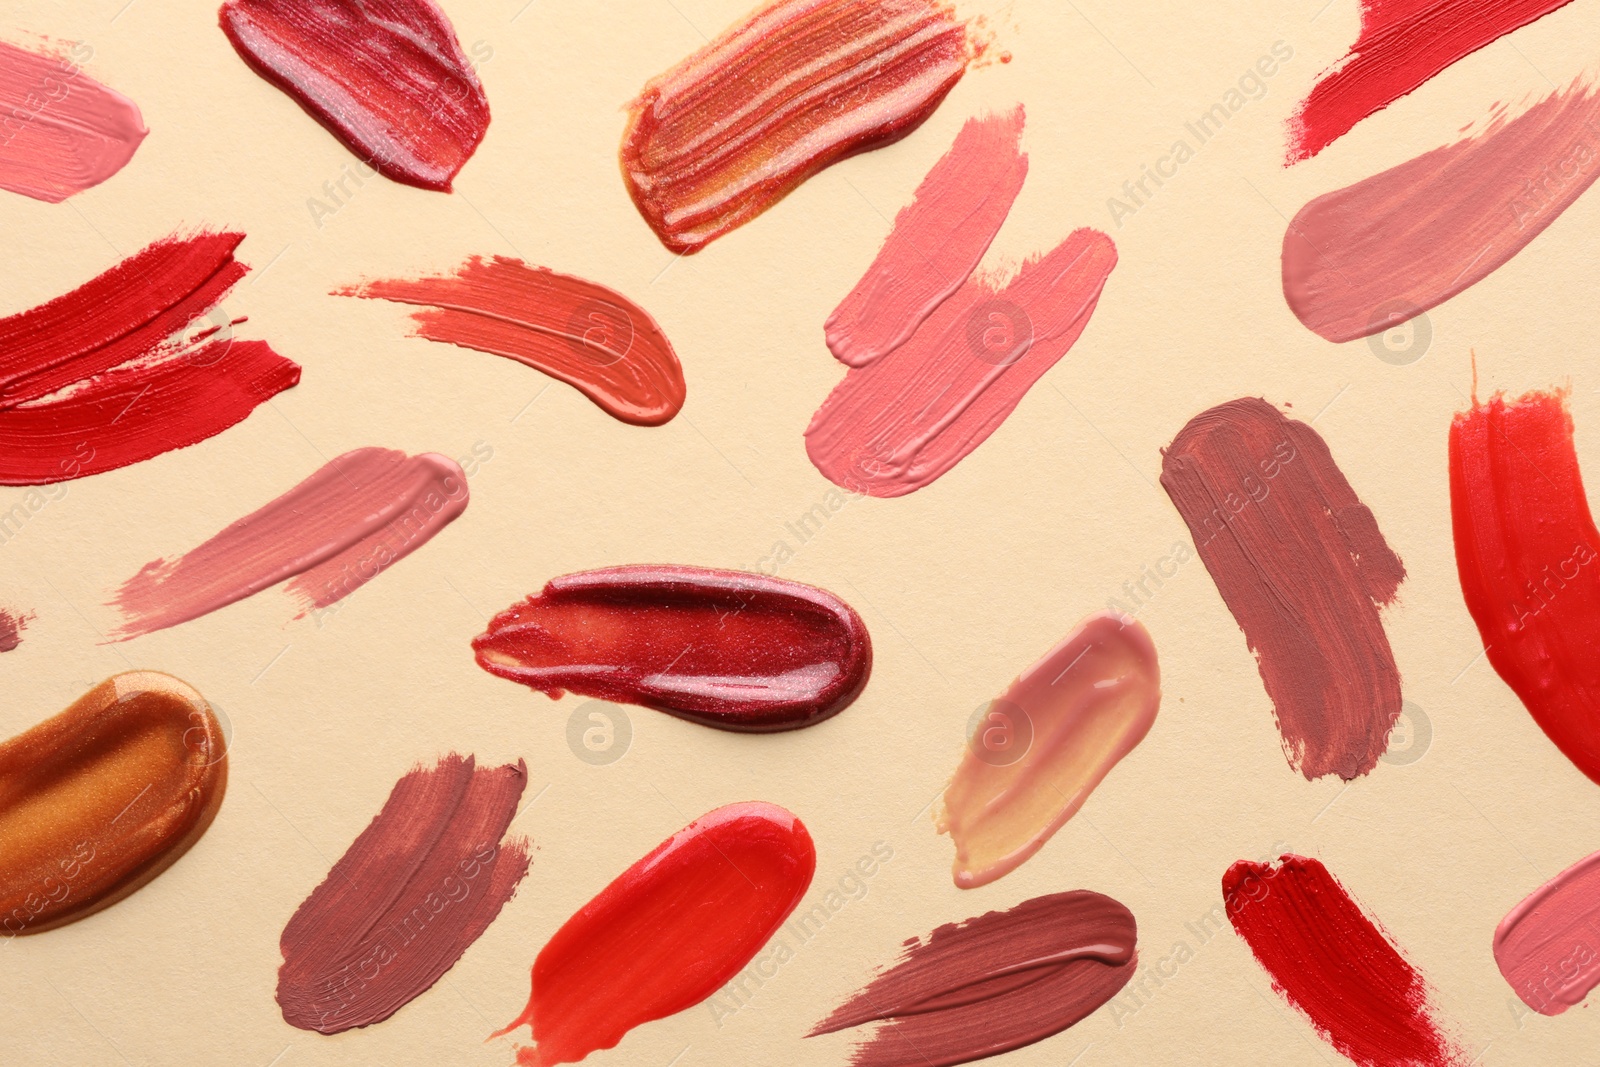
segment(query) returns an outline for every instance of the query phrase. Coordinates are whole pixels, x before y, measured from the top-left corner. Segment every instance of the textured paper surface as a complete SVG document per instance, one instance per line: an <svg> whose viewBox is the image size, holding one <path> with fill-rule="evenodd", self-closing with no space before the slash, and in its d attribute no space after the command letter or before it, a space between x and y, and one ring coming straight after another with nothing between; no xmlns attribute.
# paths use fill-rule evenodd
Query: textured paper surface
<svg viewBox="0 0 1600 1067"><path fill-rule="evenodd" d="M1600 1043L1596 1013L1532 1016L1498 974L1490 948L1496 922L1529 891L1600 845L1600 794L1544 736L1484 660L1453 569L1446 471L1447 424L1469 394L1474 347L1485 391L1572 384L1579 456L1600 487L1600 362L1593 354L1595 195L1585 196L1509 265L1414 324L1430 341L1415 363L1386 363L1366 341L1334 346L1301 327L1282 300L1278 257L1286 222L1305 201L1452 140L1461 127L1576 77L1600 28L1596 7L1577 3L1463 61L1306 163L1285 172L1283 120L1359 29L1354 0L1229 0L1209 6L1022 0L986 8L1011 62L971 72L924 127L901 143L829 169L761 218L682 260L663 250L629 202L615 161L627 102L645 82L747 12L745 0L639 0L597 5L445 0L494 110L486 139L448 197L357 174L350 152L237 59L206 0L25 0L8 6L4 29L89 42L88 74L137 101L152 132L123 173L59 206L0 196L0 312L32 307L184 224L240 227L251 272L224 307L304 369L303 383L204 445L63 487L1 491L0 605L36 611L17 650L0 657L0 733L18 733L121 669L163 669L197 686L233 728L229 794L212 829L180 863L131 898L77 925L0 945L0 1042L7 1063L509 1064L510 1045L482 1040L522 1010L533 956L572 911L667 835L716 805L759 798L798 812L819 847L811 907L881 840L894 856L731 1013L700 1007L636 1030L595 1065L840 1064L852 1036L800 1039L915 934L1044 893L1083 887L1115 896L1137 915L1146 999L1108 1008L1005 1064L1331 1063L1338 1057L1282 1002L1236 936L1198 930L1230 862L1290 849L1321 858L1438 986L1440 1010L1486 1066L1578 1062ZM1242 395L1261 395L1314 424L1410 573L1386 619L1408 701L1427 715L1432 739L1353 783L1306 782L1285 763L1254 661L1200 561L1190 558L1139 614L1160 650L1165 697L1153 730L1041 852L1010 876L976 891L957 891L931 816L975 709L1189 535L1157 482L1161 447L1200 409ZM1025 103L1030 177L985 263L1011 263L1091 224L1114 236L1121 261L1084 336L984 445L936 483L901 500L850 499L804 541L788 529L833 490L806 459L801 431L844 370L823 345L823 321L872 260L895 214L972 113ZM860 610L874 637L875 674L858 703L815 729L777 736L732 736L631 707L628 752L608 766L577 759L567 741L577 697L555 703L479 670L468 645L488 617L562 573L631 562L771 569L777 542L793 552L777 573L831 589ZM440 983L384 1024L326 1039L285 1025L272 998L282 925L381 806L400 774L453 748L490 765L527 759L530 805L514 824L537 848L519 895ZM108 592L147 560L187 549L348 449L369 445L466 457L482 447L462 519L327 615L286 624L281 595L270 592L169 631L108 647ZM449 269L472 254L504 254L605 283L649 310L675 344L689 383L683 413L660 429L622 426L573 390L505 359L408 338L407 308L324 295L352 281ZM1106 205L1282 40L1295 54L1119 228Z"/></svg>

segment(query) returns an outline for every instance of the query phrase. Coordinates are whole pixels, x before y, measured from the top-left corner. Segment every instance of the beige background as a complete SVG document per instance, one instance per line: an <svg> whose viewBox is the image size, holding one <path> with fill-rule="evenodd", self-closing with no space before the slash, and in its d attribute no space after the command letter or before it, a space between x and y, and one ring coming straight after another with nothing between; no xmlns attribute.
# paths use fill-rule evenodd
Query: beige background
<svg viewBox="0 0 1600 1067"><path fill-rule="evenodd" d="M482 1039L521 1010L533 957L558 924L624 867L693 817L728 801L763 798L799 812L819 845L814 901L879 840L895 857L737 1013L718 1024L704 1005L637 1030L593 1064L839 1064L851 1037L799 1037L913 934L1042 893L1085 886L1117 896L1137 914L1145 966L1192 951L1137 1012L1097 1015L1007 1064L1314 1063L1340 1060L1282 1000L1231 932L1203 943L1185 927L1217 903L1224 867L1286 846L1323 858L1430 977L1467 1050L1489 1065L1575 1063L1600 1041L1594 1013L1522 1017L1489 952L1495 922L1530 889L1600 845L1600 794L1551 745L1484 661L1456 582L1449 530L1445 432L1470 387L1469 349L1488 389L1571 384L1581 459L1600 471L1600 377L1590 351L1600 199L1583 198L1511 264L1430 315L1432 347L1409 367L1383 363L1366 342L1330 346L1297 324L1279 292L1278 253L1286 220L1308 199L1444 143L1500 100L1515 105L1592 67L1600 9L1580 2L1466 60L1309 162L1284 171L1282 121L1357 35L1356 0L1230 0L1210 5L1024 0L986 11L1012 63L974 71L909 140L827 170L761 219L681 261L662 249L626 198L614 161L625 104L643 83L745 13L746 0L642 0L602 4L461 0L446 3L464 46L479 44L494 123L449 197L370 178L319 228L307 207L355 158L237 58L217 27L212 0L26 0L8 5L3 30L90 42L88 73L136 99L152 132L125 172L60 206L0 196L0 312L18 311L66 290L177 227L241 227L252 272L225 307L305 370L302 384L204 445L66 486L0 548L0 604L37 611L21 649L1 659L0 735L53 715L103 676L138 666L187 679L225 711L233 730L231 789L214 828L176 867L122 904L70 927L0 945L0 1059L9 1064L508 1064L510 1046ZM1142 613L1164 664L1165 706L1150 735L1038 856L996 885L958 892L927 811L957 759L972 710L1187 534L1156 480L1162 444L1205 405L1260 394L1315 423L1411 574L1387 620L1408 696L1433 725L1427 754L1352 783L1304 781L1286 766L1253 660L1201 563L1189 562ZM893 216L969 115L1023 101L1032 173L989 259L1011 264L1087 224L1110 231L1122 257L1085 336L984 446L934 485L900 501L853 500L804 546L784 529L831 489L802 451L807 419L843 372L822 344L821 322L873 256ZM467 646L487 617L562 572L648 560L752 568L782 539L797 550L781 575L831 588L860 609L876 641L873 682L853 708L820 728L774 737L734 736L631 708L632 749L609 767L580 762L564 740L575 697L555 703L478 670ZM287 1027L273 1000L280 928L411 765L451 749L529 764L531 804L515 824L539 849L520 894L445 979L385 1024L328 1038ZM370 444L466 456L476 443L492 449L461 520L317 624L273 590L196 622L121 645L105 646L107 592L151 558L187 549L345 450ZM503 253L607 283L649 308L677 347L690 384L687 407L665 428L630 428L574 392L508 360L406 338L402 308L323 295L357 278L448 268L470 253ZM1295 56L1146 206L1115 228L1105 204L1280 39Z"/></svg>

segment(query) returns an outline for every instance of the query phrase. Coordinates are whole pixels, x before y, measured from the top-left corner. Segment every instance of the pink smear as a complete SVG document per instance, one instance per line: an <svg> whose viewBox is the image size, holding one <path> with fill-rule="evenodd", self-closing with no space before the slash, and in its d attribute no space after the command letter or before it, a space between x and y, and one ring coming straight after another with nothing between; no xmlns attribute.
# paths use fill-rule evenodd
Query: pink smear
<svg viewBox="0 0 1600 1067"><path fill-rule="evenodd" d="M126 165L148 131L134 102L88 77L66 56L39 54L0 41L0 188L54 204L104 181ZM71 51L91 54L91 50L78 46Z"/></svg>
<svg viewBox="0 0 1600 1067"><path fill-rule="evenodd" d="M905 344L864 368L852 369L818 410L806 432L807 452L817 468L835 484L877 497L903 496L933 482L978 446L1007 418L1031 386L1070 349L1089 321L1118 253L1106 234L1087 228L1076 231L1049 253L1026 263L1015 278L998 290L975 276L935 309Z"/></svg>
<svg viewBox="0 0 1600 1067"><path fill-rule="evenodd" d="M8 610L0 609L0 652L14 651L21 644L21 632L34 617L30 614Z"/></svg>
<svg viewBox="0 0 1600 1067"><path fill-rule="evenodd" d="M1357 123L1415 89L1463 57L1571 2L1567 0L1362 0L1361 33L1350 53L1324 74L1290 121L1288 164L1314 156L1334 140L1349 132Z"/></svg>
<svg viewBox="0 0 1600 1067"><path fill-rule="evenodd" d="M1595 853L1576 863L1533 892L1506 915L1494 932L1493 953L1502 974L1522 1001L1539 1013L1553 1017L1580 1003L1600 980L1600 853Z"/></svg>
<svg viewBox="0 0 1600 1067"><path fill-rule="evenodd" d="M1025 117L1020 105L1007 114L970 118L949 150L918 185L913 201L899 212L888 237L866 273L825 322L827 346L841 362L860 368L901 346L941 302L957 290L973 272L1001 226L1021 188L1027 172L1027 156L1018 148Z"/></svg>
<svg viewBox="0 0 1600 1067"><path fill-rule="evenodd" d="M1591 87L1574 83L1509 122L1501 111L1484 131L1309 202L1291 222L1281 250L1283 288L1289 307L1307 327L1330 341L1349 341L1391 328L1467 289L1515 256L1584 192L1600 173L1600 98Z"/></svg>
<svg viewBox="0 0 1600 1067"><path fill-rule="evenodd" d="M301 615L340 600L425 543L463 512L469 500L465 477L458 464L434 453L409 457L401 451L365 447L337 457L289 491L182 556L152 561L121 587L111 603L125 615L112 640L123 640L189 621L289 579L286 591L300 603Z"/></svg>

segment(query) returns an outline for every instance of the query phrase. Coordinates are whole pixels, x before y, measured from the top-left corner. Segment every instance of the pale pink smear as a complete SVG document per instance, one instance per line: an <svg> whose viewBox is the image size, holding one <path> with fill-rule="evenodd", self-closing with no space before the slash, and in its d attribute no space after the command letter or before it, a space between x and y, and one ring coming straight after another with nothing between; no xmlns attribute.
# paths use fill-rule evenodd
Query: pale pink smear
<svg viewBox="0 0 1600 1067"><path fill-rule="evenodd" d="M120 641L192 620L287 580L286 591L300 604L300 615L340 600L424 544L464 511L469 500L466 479L460 467L447 457L431 453L410 457L398 450L363 448L338 456L282 496L235 522L187 554L151 562L122 586L111 602L125 617L112 639Z"/></svg>
<svg viewBox="0 0 1600 1067"><path fill-rule="evenodd" d="M864 368L852 369L816 412L806 432L806 449L814 465L835 484L877 497L899 497L932 483L980 445L1010 414L1031 386L1070 349L1089 322L1118 253L1106 234L1088 228L1077 230L1048 254L1025 263L1014 279L998 289L975 276L937 307L903 345Z"/></svg>
<svg viewBox="0 0 1600 1067"><path fill-rule="evenodd" d="M1536 890L1505 916L1494 933L1493 950L1499 970L1521 1000L1536 1011L1553 1017L1580 1003L1600 981L1600 853L1595 853L1576 863Z"/></svg>
<svg viewBox="0 0 1600 1067"><path fill-rule="evenodd" d="M916 190L913 201L900 211L882 248L857 285L841 302L824 325L827 345L840 362L860 368L902 345L924 320L971 275L1002 225L1027 175L1027 157L1018 147L1025 117L1021 105L1006 114L971 118L963 127L949 152L936 163Z"/></svg>
<svg viewBox="0 0 1600 1067"><path fill-rule="evenodd" d="M1507 262L1557 218L1600 175L1600 98L1591 87L1576 83L1565 91L1552 94L1513 120L1499 113L1484 131L1309 202L1290 223L1282 248L1282 283L1287 304L1303 324L1327 340L1342 342L1382 332L1462 292Z"/></svg>
<svg viewBox="0 0 1600 1067"><path fill-rule="evenodd" d="M147 133L138 108L131 100L88 77L66 56L37 53L0 41L0 188L54 204L106 180L126 165Z"/></svg>

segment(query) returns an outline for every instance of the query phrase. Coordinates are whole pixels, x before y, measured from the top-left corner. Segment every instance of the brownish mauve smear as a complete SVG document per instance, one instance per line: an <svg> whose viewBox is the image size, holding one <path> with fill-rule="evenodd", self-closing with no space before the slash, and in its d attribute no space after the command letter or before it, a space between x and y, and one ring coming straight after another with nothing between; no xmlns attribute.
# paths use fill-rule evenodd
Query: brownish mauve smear
<svg viewBox="0 0 1600 1067"><path fill-rule="evenodd" d="M1401 708L1400 677L1377 609L1392 602L1406 570L1385 541L1371 512L1357 497L1320 436L1309 425L1289 419L1260 398L1242 398L1213 407L1192 419L1165 450L1161 482L1189 527L1201 557L1257 658L1259 671L1274 706L1288 762L1311 780L1332 773L1349 780L1373 770Z"/></svg>
<svg viewBox="0 0 1600 1067"><path fill-rule="evenodd" d="M5 936L36 933L80 919L127 896L163 872L204 834L222 803L227 777L226 739L217 718L201 695L179 680L158 672L138 671L117 675L96 686L63 712L0 745L0 926Z"/></svg>
<svg viewBox="0 0 1600 1067"><path fill-rule="evenodd" d="M277 999L287 1023L329 1034L382 1021L432 986L485 930L514 893L530 864L525 840L502 840L527 782L523 763L476 770L473 757L449 754L433 769L417 768L399 779L382 810L290 919L279 941L284 960L279 972Z"/></svg>

